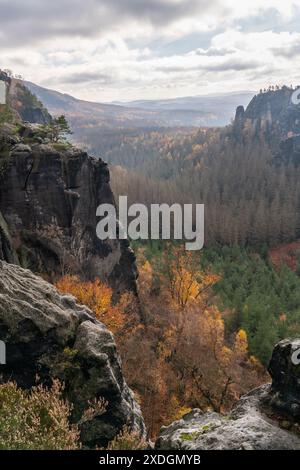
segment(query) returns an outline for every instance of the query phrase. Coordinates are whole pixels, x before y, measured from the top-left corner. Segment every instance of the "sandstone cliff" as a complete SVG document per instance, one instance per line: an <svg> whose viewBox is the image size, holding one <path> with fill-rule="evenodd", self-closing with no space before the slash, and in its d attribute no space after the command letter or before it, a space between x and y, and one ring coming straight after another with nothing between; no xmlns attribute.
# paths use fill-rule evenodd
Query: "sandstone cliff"
<svg viewBox="0 0 300 470"><path fill-rule="evenodd" d="M34 385L38 376L41 383L50 386L52 377L58 377L65 385L65 395L74 406L72 419L75 423L79 421L85 409L89 407L89 400L103 397L108 403L106 412L81 426L81 442L88 446L104 446L126 425L138 432L141 437L145 437L145 429L139 406L136 402L122 375L121 363L112 334L95 317L87 307L77 304L72 296L61 295L54 287L32 273L18 266L0 261L0 339L6 343L6 365L1 365L1 381L14 380L19 386L27 389Z"/></svg>
<svg viewBox="0 0 300 470"><path fill-rule="evenodd" d="M41 138L37 125L20 124L3 126L0 131L0 257L9 262L15 262L36 272L48 275L50 280L68 272L77 273L87 278L99 277L107 281L114 287L116 292L127 290L135 291L136 272L134 255L127 241L100 241L96 235L96 208L102 203L115 204L109 181L109 172L106 164L100 159L91 158L83 151L61 143L55 144Z"/></svg>
<svg viewBox="0 0 300 470"><path fill-rule="evenodd" d="M241 141L248 138L252 140L256 138L263 138L269 145L272 151L275 163L287 163L300 164L300 106L295 99L297 91L284 85L282 88L260 93L253 98L245 110L243 106L238 106L233 126L233 132L236 138Z"/></svg>

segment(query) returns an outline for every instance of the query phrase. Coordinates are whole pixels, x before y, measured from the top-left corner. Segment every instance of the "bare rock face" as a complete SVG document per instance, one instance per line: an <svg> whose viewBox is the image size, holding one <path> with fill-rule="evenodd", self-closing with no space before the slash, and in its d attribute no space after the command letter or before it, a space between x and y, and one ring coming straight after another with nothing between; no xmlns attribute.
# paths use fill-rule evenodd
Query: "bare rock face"
<svg viewBox="0 0 300 470"><path fill-rule="evenodd" d="M18 264L18 259L14 250L12 246L12 242L10 236L7 225L0 211L0 259L5 259L9 262Z"/></svg>
<svg viewBox="0 0 300 470"><path fill-rule="evenodd" d="M257 94L251 101L245 111L240 105L237 109L233 127L233 134L236 140L240 142L244 140L247 141L247 135L251 142L256 138L259 139L263 136L265 140L268 144L273 155L275 164L289 164L300 165L300 105L292 98L297 95L297 91L291 88L284 86L284 87Z"/></svg>
<svg viewBox="0 0 300 470"><path fill-rule="evenodd" d="M273 380L272 385L266 385L254 390L240 399L229 414L224 416L213 412L204 413L197 409L186 415L180 420L167 427L162 428L156 443L157 449L211 450L300 450L300 422L299 418L300 380L299 382L300 366L292 363L292 356L300 347L300 340L285 340L275 346L269 369Z"/></svg>
<svg viewBox="0 0 300 470"><path fill-rule="evenodd" d="M109 172L106 164L100 159L91 158L84 152L76 148L37 142L34 126L25 125L22 131L25 137L15 137L7 131L0 133L0 210L12 243L20 264L38 273L47 274L51 280L67 272L77 273L88 278L99 277L109 282L115 289L116 293L126 290L135 291L136 272L134 255L127 241L112 240L102 241L97 238L96 233L97 218L96 209L102 203L115 204L109 181ZM1 259L12 262L2 249Z"/></svg>
<svg viewBox="0 0 300 470"><path fill-rule="evenodd" d="M300 421L300 339L290 340L286 339L286 340L281 341L275 346L269 366L268 370L272 378L271 397L271 402L273 406L287 413Z"/></svg>
<svg viewBox="0 0 300 470"><path fill-rule="evenodd" d="M72 296L61 295L54 287L29 271L15 265L0 261L0 339L6 343L6 365L1 366L1 381L14 380L20 387L29 388L36 383L36 375L43 384L50 385L52 377L57 377L65 383L65 392L68 399L74 404L73 421L78 423L84 410L89 407L88 401L102 397L108 402L106 413L81 426L81 440L85 446L104 446L126 425L139 432L140 436L145 437L145 429L141 411L123 377L120 360L112 334L94 316L88 308L77 304Z"/></svg>
<svg viewBox="0 0 300 470"><path fill-rule="evenodd" d="M298 105L293 104L292 100L293 90L285 86L280 89L259 94L253 97L242 116L244 123L248 120L250 122L254 125L257 131L268 131L266 130L277 132L281 138L285 138L289 132L299 133L300 128L299 125L300 109ZM237 114L236 119L240 118L239 112Z"/></svg>

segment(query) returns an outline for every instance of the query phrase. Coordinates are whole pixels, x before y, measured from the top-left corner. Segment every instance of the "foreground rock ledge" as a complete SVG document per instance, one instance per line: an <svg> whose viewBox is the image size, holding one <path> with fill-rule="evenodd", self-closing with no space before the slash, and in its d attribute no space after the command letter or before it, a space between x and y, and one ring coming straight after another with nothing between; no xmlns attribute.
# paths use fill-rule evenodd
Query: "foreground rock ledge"
<svg viewBox="0 0 300 470"><path fill-rule="evenodd" d="M300 340L283 340L275 346L269 368L272 379L272 384L268 384L254 390L240 399L230 413L224 416L213 412L204 413L197 409L186 415L180 420L167 427L162 428L156 443L156 449L210 450L300 450L300 425L299 414L300 392L300 366L292 363L292 355L300 346Z"/></svg>
<svg viewBox="0 0 300 470"><path fill-rule="evenodd" d="M35 384L37 374L43 384L51 384L51 377L57 377L65 382L67 396L74 405L73 420L78 422L84 410L88 405L89 400L102 397L108 401L107 412L84 425L81 430L81 440L86 446L106 445L125 425L129 425L145 437L145 428L140 409L122 375L121 364L113 336L102 323L98 321L87 307L78 305L72 296L61 295L54 287L29 271L0 260L0 339L6 343L7 353L7 364L1 367L2 381L13 380L21 387L28 388Z"/></svg>

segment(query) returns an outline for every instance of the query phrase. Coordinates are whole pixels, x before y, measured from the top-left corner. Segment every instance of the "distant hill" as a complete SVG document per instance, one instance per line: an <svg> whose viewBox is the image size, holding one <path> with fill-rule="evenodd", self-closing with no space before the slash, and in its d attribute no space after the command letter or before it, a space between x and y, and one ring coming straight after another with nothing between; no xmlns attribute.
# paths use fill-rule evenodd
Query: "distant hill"
<svg viewBox="0 0 300 470"><path fill-rule="evenodd" d="M240 91L242 92L223 93L200 96L194 96L160 100L140 100L125 102L116 102L112 103L115 104L133 108L146 109L156 111L188 111L204 112L210 115L214 115L219 122L214 124L222 126L228 124L233 116L235 108L240 105L247 105L255 94L255 91ZM207 126L211 124L208 121Z"/></svg>
<svg viewBox="0 0 300 470"><path fill-rule="evenodd" d="M98 103L79 100L67 94L44 88L30 82L24 82L27 86L47 108L52 115L65 114L74 128L93 127L110 129L115 128L142 128L165 127L190 127L223 126L229 123L234 116L235 109L239 105L246 105L255 93L247 91L247 92L180 98L165 100L148 100L123 103Z"/></svg>

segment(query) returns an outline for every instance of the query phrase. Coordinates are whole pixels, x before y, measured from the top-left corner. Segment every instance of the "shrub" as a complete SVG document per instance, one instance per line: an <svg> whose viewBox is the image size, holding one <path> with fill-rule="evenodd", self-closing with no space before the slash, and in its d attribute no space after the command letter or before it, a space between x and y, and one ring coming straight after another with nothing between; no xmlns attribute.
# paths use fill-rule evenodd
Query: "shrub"
<svg viewBox="0 0 300 470"><path fill-rule="evenodd" d="M141 439L138 433L134 431L130 430L129 426L125 426L122 430L108 445L106 450L112 451L115 450L143 450L147 448L147 444L145 440Z"/></svg>
<svg viewBox="0 0 300 470"><path fill-rule="evenodd" d="M69 424L68 420L72 409L71 405L62 398L62 386L58 380L54 380L51 388L45 388L41 385L37 385L29 391L25 391L17 387L14 382L10 382L0 385L0 450L71 450L79 448L79 434L77 426Z"/></svg>

